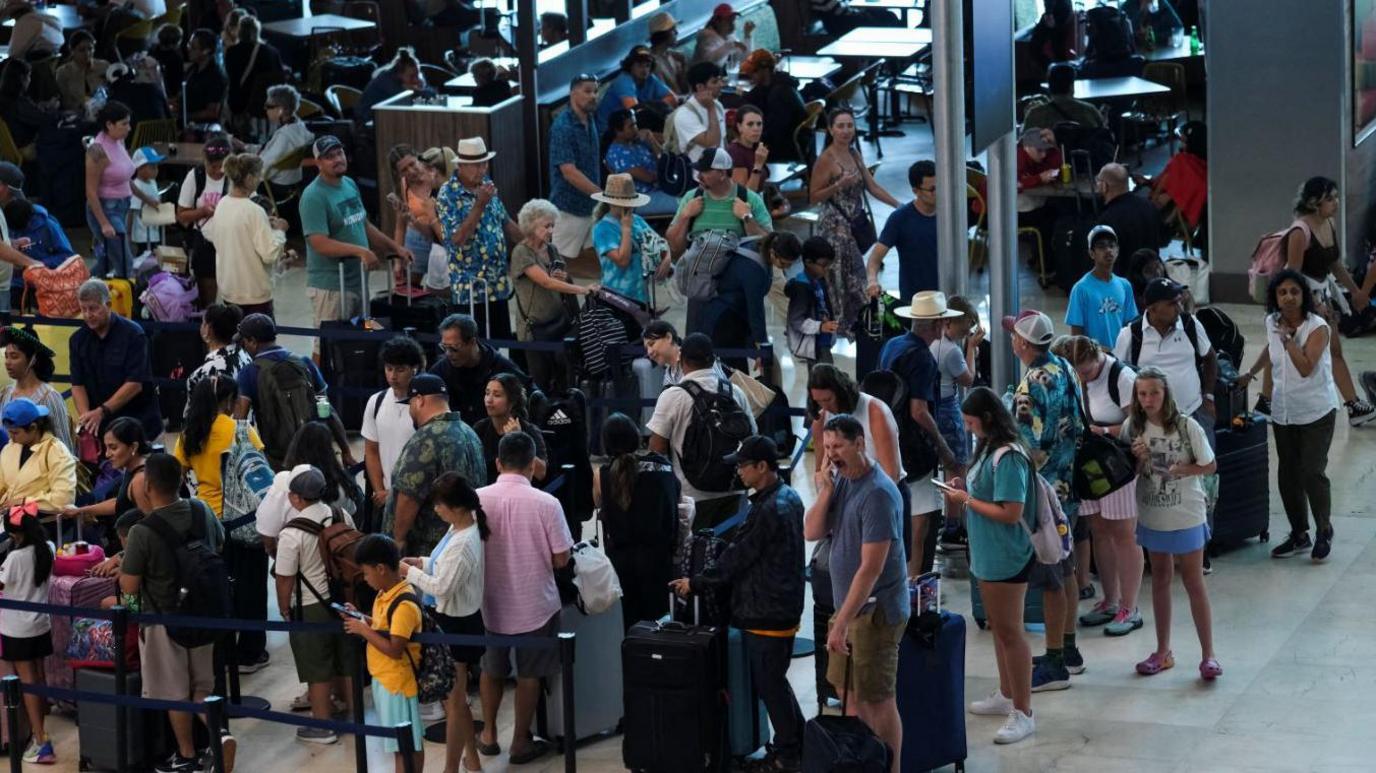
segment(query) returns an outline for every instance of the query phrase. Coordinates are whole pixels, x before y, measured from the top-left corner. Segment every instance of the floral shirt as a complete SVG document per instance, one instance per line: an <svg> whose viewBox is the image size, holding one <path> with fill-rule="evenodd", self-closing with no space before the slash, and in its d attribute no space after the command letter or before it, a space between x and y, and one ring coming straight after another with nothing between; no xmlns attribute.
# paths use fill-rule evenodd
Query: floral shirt
<svg viewBox="0 0 1376 773"><path fill-rule="evenodd" d="M449 256L449 272L455 303L466 304L470 302L470 291L476 281L480 286L486 282L486 291L491 300L504 300L510 297L513 289L508 269L508 246L506 242L505 226L510 217L500 197L494 196L484 209L476 229L470 240L460 247L449 238L443 240ZM436 209L445 236L455 233L476 203L476 194L463 186L454 175L438 190ZM491 178L485 178L484 182L491 182Z"/></svg>
<svg viewBox="0 0 1376 773"><path fill-rule="evenodd" d="M1030 366L1021 382L1005 396L1005 400L1041 474L1055 489L1068 516L1073 517L1079 508L1071 489L1073 465L1077 442L1085 427L1073 370L1065 360L1047 353Z"/></svg>
<svg viewBox="0 0 1376 773"><path fill-rule="evenodd" d="M395 520L397 493L403 493L422 503L407 538L407 555L429 555L449 528L435 512L430 497L435 479L443 472L456 471L475 488L487 482L480 438L457 412L446 412L435 417L415 431L404 447L392 471L392 488L389 494L382 526L383 533L391 534Z"/></svg>
<svg viewBox="0 0 1376 773"><path fill-rule="evenodd" d="M630 143L613 142L609 147L605 159L608 169L613 173L627 173L632 169L642 169L650 171L657 171L656 160L648 144L638 139ZM637 193L650 194L656 190L655 185L637 179L633 182Z"/></svg>

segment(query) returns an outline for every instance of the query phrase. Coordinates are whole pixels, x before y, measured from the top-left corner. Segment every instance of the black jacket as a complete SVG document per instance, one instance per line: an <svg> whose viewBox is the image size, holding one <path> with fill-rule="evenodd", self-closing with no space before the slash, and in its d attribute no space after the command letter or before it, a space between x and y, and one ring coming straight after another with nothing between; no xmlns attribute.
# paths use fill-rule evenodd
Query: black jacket
<svg viewBox="0 0 1376 773"><path fill-rule="evenodd" d="M778 631L796 628L802 615L804 599L804 546L803 531L804 509L797 493L780 480L771 488L758 492L751 497L752 508L731 544L721 555L714 568L691 579L691 588L696 592L726 585L731 589L731 625L742 629Z"/></svg>
<svg viewBox="0 0 1376 773"><path fill-rule="evenodd" d="M1098 224L1107 225L1113 228L1118 240L1119 252L1114 271L1121 276L1127 276L1133 255L1138 249L1145 248L1158 249L1166 243L1162 237L1160 217L1155 207L1144 196L1129 193L1121 195L1104 205L1098 217Z"/></svg>
<svg viewBox="0 0 1376 773"><path fill-rule="evenodd" d="M444 380L449 393L449 401L451 409L460 413L465 422L471 426L487 416L483 404L483 397L487 382L494 376L503 373L512 373L520 379L529 394L534 386L530 378L510 360L485 342L479 341L480 357L478 364L472 367L456 368L445 357L441 357L428 371L439 376Z"/></svg>

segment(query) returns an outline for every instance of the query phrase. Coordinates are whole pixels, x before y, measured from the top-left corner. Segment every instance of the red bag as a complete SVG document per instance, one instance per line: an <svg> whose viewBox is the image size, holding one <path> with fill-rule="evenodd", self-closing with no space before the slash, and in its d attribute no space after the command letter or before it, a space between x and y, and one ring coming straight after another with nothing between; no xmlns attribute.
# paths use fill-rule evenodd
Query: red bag
<svg viewBox="0 0 1376 773"><path fill-rule="evenodd" d="M58 318L71 318L79 315L77 292L80 285L91 277L83 257L75 254L54 269L40 266L24 270L24 288L20 309L28 309L29 288L33 288L36 298L38 313L42 316Z"/></svg>

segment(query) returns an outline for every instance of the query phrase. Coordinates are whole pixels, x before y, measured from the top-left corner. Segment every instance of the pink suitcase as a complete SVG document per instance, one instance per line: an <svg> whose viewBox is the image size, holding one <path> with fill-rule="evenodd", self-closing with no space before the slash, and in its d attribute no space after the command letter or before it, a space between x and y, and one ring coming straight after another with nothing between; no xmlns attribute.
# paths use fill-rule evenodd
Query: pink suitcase
<svg viewBox="0 0 1376 773"><path fill-rule="evenodd" d="M56 576L50 580L49 603L54 605L87 608L99 608L101 600L117 594L117 578ZM67 663L65 656L72 633L73 617L53 614L51 618L51 634L54 653L45 660L46 680L53 686L70 689L74 687L74 671Z"/></svg>

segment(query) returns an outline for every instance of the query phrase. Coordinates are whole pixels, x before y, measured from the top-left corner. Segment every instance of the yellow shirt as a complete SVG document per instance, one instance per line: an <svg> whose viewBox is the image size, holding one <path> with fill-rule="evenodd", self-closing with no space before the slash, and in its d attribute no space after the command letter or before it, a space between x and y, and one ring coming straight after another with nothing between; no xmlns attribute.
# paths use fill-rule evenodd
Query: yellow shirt
<svg viewBox="0 0 1376 773"><path fill-rule="evenodd" d="M222 475L223 457L233 444L236 428L236 421L228 415L220 414L216 418L203 448L194 458L188 458L183 445L183 439L179 436L174 449L174 456L186 467L192 470L196 483L196 497L205 502L218 517L222 517L223 501ZM250 442L261 451L263 445L256 431L250 427L249 432Z"/></svg>
<svg viewBox="0 0 1376 773"><path fill-rule="evenodd" d="M370 643L367 648L367 664L370 675L389 691L407 697L414 697L419 692L411 662L419 666L421 645L413 642L406 646L411 656L409 661L404 654L398 658L388 657ZM397 605L395 617L389 621L387 614L394 600L403 594L416 592L409 583L402 581L390 589L378 595L373 606L372 623L375 630L388 632L392 637L410 639L422 630L421 612L418 605L407 601Z"/></svg>

